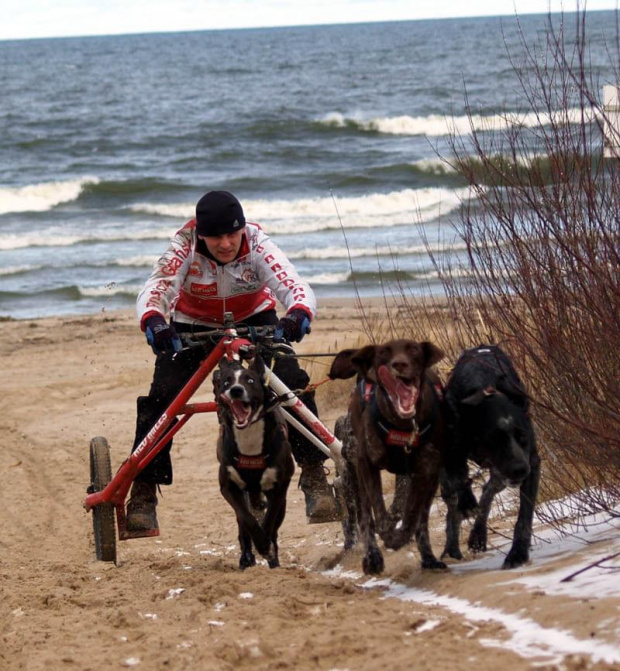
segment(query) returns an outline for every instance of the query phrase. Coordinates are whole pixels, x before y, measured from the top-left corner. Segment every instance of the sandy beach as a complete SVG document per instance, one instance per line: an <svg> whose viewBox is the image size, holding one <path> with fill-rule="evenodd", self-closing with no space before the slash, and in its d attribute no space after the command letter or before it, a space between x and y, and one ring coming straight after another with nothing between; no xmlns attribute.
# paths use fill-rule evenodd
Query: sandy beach
<svg viewBox="0 0 620 671"><path fill-rule="evenodd" d="M443 572L422 572L414 545L386 554L385 581L370 581L361 574L361 552L343 553L340 524L307 525L296 472L280 537L281 569L269 570L265 564L239 572L235 518L218 491L214 438L217 424L215 416L197 416L183 429L174 446L175 484L165 489L159 508L161 537L119 543L119 566L95 561L91 517L82 507L89 479L88 448L92 436L104 435L111 445L114 470L127 455L135 426L135 400L150 384L153 358L131 312L104 312L91 316L0 322L0 335L4 348L0 429L3 444L0 453L0 670L14 671L123 669L215 671L285 669L297 670L472 669L620 669L620 592L610 588L619 581L617 572L607 571L610 589L594 596L586 591L556 591L560 579L593 556L617 553L617 530L608 530L567 552L533 554L532 565L508 573L499 570L513 520L512 511L492 519L491 552ZM332 351L364 341L363 326L354 301L324 300L312 333L297 349L302 353ZM330 427L344 410L346 391L329 389L324 385L318 398L322 418ZM444 511L438 501L432 519L432 542L437 555L443 547ZM329 360L319 359L310 368L313 383L323 379ZM381 319L382 301L364 305ZM199 398L210 398L211 384L206 385ZM538 587L527 586L525 579L539 579Z"/></svg>

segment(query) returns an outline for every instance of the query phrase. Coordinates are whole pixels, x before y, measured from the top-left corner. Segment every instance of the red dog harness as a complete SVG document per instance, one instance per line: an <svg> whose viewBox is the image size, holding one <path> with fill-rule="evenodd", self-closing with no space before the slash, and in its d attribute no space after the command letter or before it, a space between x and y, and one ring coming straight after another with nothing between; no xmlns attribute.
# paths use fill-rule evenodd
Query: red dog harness
<svg viewBox="0 0 620 671"><path fill-rule="evenodd" d="M437 418L439 400L443 397L443 390L440 385L431 385L435 399L432 418L424 427L420 427L413 418L406 422L412 427L406 430L391 423L380 412L377 401L377 384L361 378L358 386L363 410L369 408L372 422L387 452L388 471L397 474L405 474L411 472L419 451L419 447L424 444L426 438L433 426Z"/></svg>

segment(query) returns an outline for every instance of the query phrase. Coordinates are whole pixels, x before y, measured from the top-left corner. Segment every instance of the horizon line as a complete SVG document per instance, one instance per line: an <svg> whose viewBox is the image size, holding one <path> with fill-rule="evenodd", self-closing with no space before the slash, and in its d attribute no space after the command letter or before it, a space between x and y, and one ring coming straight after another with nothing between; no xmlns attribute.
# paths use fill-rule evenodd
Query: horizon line
<svg viewBox="0 0 620 671"><path fill-rule="evenodd" d="M28 41L120 37L130 37L152 35L164 35L187 34L210 32L229 32L260 30L272 30L298 28L339 27L382 24L407 23L430 21L451 21L456 20L502 18L522 18L534 16L549 16L583 14L588 14L604 12L618 12L617 9L580 9L568 11L563 10L552 12L548 11L521 13L499 14L463 15L368 21L358 21L326 23L291 24L256 26L207 28L191 29L158 30L148 31L108 33L93 33L22 37L0 37L0 42L19 42Z"/></svg>

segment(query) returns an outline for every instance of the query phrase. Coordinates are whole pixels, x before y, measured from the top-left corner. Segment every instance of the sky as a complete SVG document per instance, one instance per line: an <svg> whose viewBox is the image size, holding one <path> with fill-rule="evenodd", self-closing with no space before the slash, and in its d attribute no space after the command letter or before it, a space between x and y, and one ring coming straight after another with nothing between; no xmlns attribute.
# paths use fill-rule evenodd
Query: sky
<svg viewBox="0 0 620 671"><path fill-rule="evenodd" d="M0 23L0 40L95 35L282 26L409 20L435 18L543 13L549 11L575 11L578 1L583 5L583 0L467 0L342 0L2 0L2 19ZM616 9L618 0L590 0L587 4L588 11Z"/></svg>

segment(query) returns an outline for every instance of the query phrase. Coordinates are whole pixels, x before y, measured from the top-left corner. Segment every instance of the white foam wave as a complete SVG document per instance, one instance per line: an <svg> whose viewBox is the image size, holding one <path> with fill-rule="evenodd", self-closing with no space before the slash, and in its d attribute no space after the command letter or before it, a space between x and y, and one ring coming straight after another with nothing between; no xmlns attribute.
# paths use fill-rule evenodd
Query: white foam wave
<svg viewBox="0 0 620 671"><path fill-rule="evenodd" d="M134 257L116 259L112 264L104 264L107 265L116 265L126 267L151 267L155 264L159 257L156 255L139 255Z"/></svg>
<svg viewBox="0 0 620 671"><path fill-rule="evenodd" d="M0 187L0 215L12 212L39 212L48 211L60 203L73 201L78 198L84 187L89 184L97 184L100 180L96 177L87 176L76 180L49 182L17 187Z"/></svg>
<svg viewBox="0 0 620 671"><path fill-rule="evenodd" d="M439 158L435 159L422 159L414 162L412 165L419 169L419 170L428 174L442 176L440 175L456 174L457 170L443 159Z"/></svg>
<svg viewBox="0 0 620 671"><path fill-rule="evenodd" d="M565 110L559 110L552 113L529 113L510 112L488 115L474 114L470 117L466 115L449 117L441 115L430 115L423 117L415 117L404 115L393 117L382 117L365 119L358 115L346 116L337 112L329 113L319 120L321 124L334 127L356 127L363 131L397 135L426 135L431 136L464 135L473 131L499 131L514 127L534 128L548 125L552 122L560 124L572 124L581 123L582 119L587 123L594 121L601 114L595 109L572 108Z"/></svg>
<svg viewBox="0 0 620 671"><path fill-rule="evenodd" d="M459 206L463 199L470 195L468 189L423 188L345 198L329 197L306 198L295 200L243 200L243 207L248 220L257 222L270 234L298 234L338 228L390 227L395 225L424 223L452 211ZM132 206L137 211L176 217L182 221L193 208L188 204L144 204Z"/></svg>
<svg viewBox="0 0 620 671"><path fill-rule="evenodd" d="M467 245L463 243L429 244L430 245L394 246L356 247L337 247L311 248L287 253L288 258L292 260L305 259L314 259L321 260L330 259L391 256L400 256L426 254L429 250L434 253L441 253L447 250L454 251L461 251L467 249Z"/></svg>
<svg viewBox="0 0 620 671"><path fill-rule="evenodd" d="M4 268L0 268L0 276L8 276L28 272L40 269L43 266L37 265L22 265L18 266L12 266Z"/></svg>
<svg viewBox="0 0 620 671"><path fill-rule="evenodd" d="M170 239L174 234L175 228L163 230L141 231L125 229L121 230L101 231L84 235L60 235L55 228L38 233L21 235L13 234L0 235L0 250L11 250L34 247L65 247L83 243L95 242L99 241L108 242L131 240Z"/></svg>
<svg viewBox="0 0 620 671"><path fill-rule="evenodd" d="M137 296L144 286L140 285L118 285L113 282L111 283L97 287L78 287L79 293L85 297L109 297L117 295L124 295Z"/></svg>
<svg viewBox="0 0 620 671"><path fill-rule="evenodd" d="M165 204L137 203L129 207L132 212L171 217L183 222L188 221L194 217L195 209L195 203Z"/></svg>
<svg viewBox="0 0 620 671"><path fill-rule="evenodd" d="M329 285L343 283L348 281L349 275L348 273L324 273L306 278L310 285L325 284Z"/></svg>
<svg viewBox="0 0 620 671"><path fill-rule="evenodd" d="M324 197L293 200L244 200L244 208L248 219L260 223L267 233L284 235L317 232L330 229L349 229L422 224L446 215L456 209L471 194L467 188L455 190L439 188L423 188L354 197ZM171 205L144 204L133 206L152 213L176 212L176 224L168 228L139 229L116 226L109 229L77 234L71 234L60 228L56 227L34 233L0 235L0 250L11 250L33 247L63 247L86 243L144 240L169 240L175 232L187 219L188 204ZM138 265L151 265L150 261Z"/></svg>

